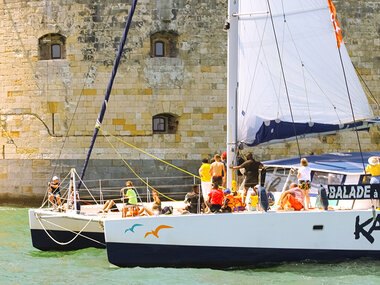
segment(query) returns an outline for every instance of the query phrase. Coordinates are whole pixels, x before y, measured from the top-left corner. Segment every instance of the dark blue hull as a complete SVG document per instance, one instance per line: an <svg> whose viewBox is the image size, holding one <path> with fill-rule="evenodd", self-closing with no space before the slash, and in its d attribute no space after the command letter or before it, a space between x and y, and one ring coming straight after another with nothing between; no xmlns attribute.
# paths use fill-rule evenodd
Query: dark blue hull
<svg viewBox="0 0 380 285"><path fill-rule="evenodd" d="M31 234L33 246L38 249L45 251L65 251L76 250L90 247L101 248L105 248L105 242L104 233L84 232L81 233L83 236L79 236L74 240L70 243L66 245L61 245L52 240L46 233L44 230L31 229ZM63 243L67 242L73 239L75 235L74 233L66 231L54 231L48 230L49 234L58 242ZM84 236L88 237L94 240L83 237Z"/></svg>
<svg viewBox="0 0 380 285"><path fill-rule="evenodd" d="M376 259L380 259L380 251L361 251L339 250L290 249L260 248L213 247L199 246L158 245L145 244L107 243L107 251L109 262L120 267L191 267L202 268L200 267L213 268L248 267L261 266L267 262L267 264L288 261L314 260L316 261L329 262L360 258L364 257Z"/></svg>

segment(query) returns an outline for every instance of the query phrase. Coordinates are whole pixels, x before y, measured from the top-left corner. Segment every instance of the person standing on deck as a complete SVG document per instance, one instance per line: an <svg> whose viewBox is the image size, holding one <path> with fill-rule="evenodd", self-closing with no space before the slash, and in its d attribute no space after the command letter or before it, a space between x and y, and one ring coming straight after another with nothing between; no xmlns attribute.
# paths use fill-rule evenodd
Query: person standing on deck
<svg viewBox="0 0 380 285"><path fill-rule="evenodd" d="M212 178L212 183L217 183L219 187L220 186L221 186L223 182L223 179L226 175L226 170L224 165L221 161L221 156L218 154L216 154L215 157L215 162L211 164L209 172Z"/></svg>
<svg viewBox="0 0 380 285"><path fill-rule="evenodd" d="M227 153L225 152L223 152L221 156L221 161L224 165L225 169L227 169ZM226 174L223 173L223 183L222 187L225 188L226 188L226 176L227 178Z"/></svg>
<svg viewBox="0 0 380 285"><path fill-rule="evenodd" d="M298 177L298 186L304 193L306 201L305 208L307 210L310 206L310 200L309 191L311 187L311 170L309 166L308 167L308 162L306 158L302 158L300 162L301 167L298 170L297 179Z"/></svg>
<svg viewBox="0 0 380 285"><path fill-rule="evenodd" d="M238 166L232 166L231 164L230 168L235 169L245 169L244 176L245 174L245 184L244 188L245 188L243 197L244 201L247 194L249 188L254 187L258 184L259 180L258 175L259 177L259 169L263 168L264 167L262 163L254 159L252 153L248 153L246 156L247 160L245 162Z"/></svg>
<svg viewBox="0 0 380 285"><path fill-rule="evenodd" d="M365 171L365 172L370 174L371 176L370 184L380 184L380 157L373 156L368 159L369 166L368 164Z"/></svg>
<svg viewBox="0 0 380 285"><path fill-rule="evenodd" d="M201 178L201 186L203 197L206 201L208 197L209 192L210 193L212 185L211 184L211 179L210 170L211 164L208 163L208 159L206 158L202 160L202 165L199 169L199 175Z"/></svg>

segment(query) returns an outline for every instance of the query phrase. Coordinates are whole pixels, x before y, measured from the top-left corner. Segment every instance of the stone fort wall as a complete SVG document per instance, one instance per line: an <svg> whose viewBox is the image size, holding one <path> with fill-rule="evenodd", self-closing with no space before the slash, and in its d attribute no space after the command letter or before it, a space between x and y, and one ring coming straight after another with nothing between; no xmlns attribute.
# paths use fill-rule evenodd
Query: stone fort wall
<svg viewBox="0 0 380 285"><path fill-rule="evenodd" d="M69 0L44 1L4 0L0 6L0 171L0 194L7 197L40 197L46 189L46 183L53 173L61 176L72 167L81 169L111 72L114 59L131 1ZM227 12L227 1L221 0L200 1L196 0L176 0L156 1L140 0L135 15L102 128L105 134L113 134L146 151L196 173L200 159L225 150L226 122L226 70L227 34L222 30ZM335 1L344 34L344 38L352 60L376 99L380 102L380 1L351 0ZM121 178L133 176L131 172L120 164L120 158L110 145L106 138L101 135L97 140L87 178ZM131 162L142 176L162 176L183 175L110 137L111 141L125 159ZM358 151L356 137L352 132L299 141L303 153L313 152ZM39 39L48 34L59 34L65 37L65 59L41 60L39 49ZM164 31L177 35L177 55L173 57L152 57L151 46L151 35ZM264 160L298 155L294 142L269 146L258 147L252 150L259 159ZM177 123L175 133L152 134L152 117L162 113L174 115ZM378 128L373 128L368 132L360 133L363 150L380 150L380 133ZM379 107L369 98L374 114L380 116Z"/></svg>

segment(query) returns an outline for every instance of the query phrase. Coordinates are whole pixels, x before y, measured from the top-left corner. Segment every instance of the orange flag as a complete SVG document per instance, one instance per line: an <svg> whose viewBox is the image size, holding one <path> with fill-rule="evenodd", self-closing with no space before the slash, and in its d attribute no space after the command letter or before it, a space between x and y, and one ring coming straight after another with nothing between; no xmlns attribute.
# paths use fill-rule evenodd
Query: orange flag
<svg viewBox="0 0 380 285"><path fill-rule="evenodd" d="M336 9L332 1L333 0L328 0L329 7L330 11L331 21L332 21L335 32L337 43L338 48L340 48L340 44L344 42L343 41L340 24L339 23L336 18Z"/></svg>

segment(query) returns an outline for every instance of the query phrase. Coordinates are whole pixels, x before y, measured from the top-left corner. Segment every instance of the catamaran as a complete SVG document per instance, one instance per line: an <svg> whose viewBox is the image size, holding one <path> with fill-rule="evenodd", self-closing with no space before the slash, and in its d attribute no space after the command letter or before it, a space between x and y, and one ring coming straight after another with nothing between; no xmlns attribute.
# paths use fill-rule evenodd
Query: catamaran
<svg viewBox="0 0 380 285"><path fill-rule="evenodd" d="M45 250L70 250L92 246L107 247L108 261L119 266L169 266L226 267L271 262L308 259L317 260L337 260L346 258L367 257L380 258L380 216L375 207L375 199L380 192L376 185L362 184L366 174L361 166L370 156L379 156L379 152L365 153L342 153L308 157L313 172L311 197L315 198L321 185L328 190L329 184L341 186L336 192L342 194L334 196L328 191L329 205L318 206L313 199L314 210L295 212L277 211L273 205L271 209L263 206L264 211L240 212L228 214L201 214L181 215L179 209L184 206L182 202L175 204L173 215L167 215L121 218L120 213L99 214L102 205L88 205L77 208L77 181L82 182L89 157L104 115L118 63L115 59L115 66L101 111L98 118L89 152L80 177L72 169L68 192L73 204L62 213L48 207L30 211L29 215L33 246ZM338 131L367 129L380 121L372 115L365 95L340 36L339 25L335 18L335 10L330 0L291 0L281 3L271 0L247 1L229 1L228 21L225 26L228 31L228 51L227 165L235 164L238 150L245 146L253 146L334 133ZM261 190L273 192L277 198L289 182L296 179L291 169L297 167L297 162L288 160L266 162L267 176ZM232 172L229 168L227 174L227 186L232 189ZM130 22L137 1L133 1L126 28ZM359 196L365 189L368 196ZM118 57L122 50L122 43L118 52ZM125 205L118 203L119 209Z"/></svg>
<svg viewBox="0 0 380 285"><path fill-rule="evenodd" d="M224 26L228 31L227 165L234 165L238 151L241 147L295 140L302 138L352 129L356 132L378 122L373 116L342 39L333 3L329 0L290 0L286 1L264 0L229 0L228 20ZM316 156L311 158L314 175L312 183L318 183L322 204L309 211L278 211L266 208L264 195L260 196L264 211L240 212L224 214L206 214L136 217L128 219L110 218L104 221L105 238L109 262L119 266L227 267L248 266L269 262L304 260L319 260L330 261L363 257L380 258L380 214L375 207L380 193L378 185L363 184L365 159L379 152L365 154L360 152L355 163L348 159L353 155L348 153L332 154L333 160ZM281 172L291 181L293 163L274 161L266 164L274 169L268 176L276 177ZM232 187L232 169L227 170L227 186ZM267 179L266 186L269 190L273 184ZM332 203L333 199L348 201ZM351 172L352 165L356 163L356 170ZM323 183L318 178L327 177ZM346 166L338 161L347 161ZM323 168L330 164L330 169Z"/></svg>

